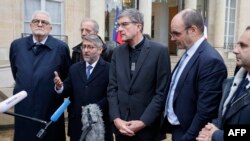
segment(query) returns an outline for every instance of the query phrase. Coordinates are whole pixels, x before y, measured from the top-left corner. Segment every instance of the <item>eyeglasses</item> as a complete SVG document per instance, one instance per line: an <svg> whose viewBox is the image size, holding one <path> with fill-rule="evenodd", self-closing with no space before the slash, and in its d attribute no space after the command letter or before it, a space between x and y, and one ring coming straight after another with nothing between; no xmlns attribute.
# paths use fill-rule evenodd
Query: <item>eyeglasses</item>
<svg viewBox="0 0 250 141"><path fill-rule="evenodd" d="M83 45L82 44L81 49L85 50L83 49L93 50L94 48L98 48L96 46L88 45Z"/></svg>
<svg viewBox="0 0 250 141"><path fill-rule="evenodd" d="M50 24L48 21L44 20L33 19L32 22L32 24L37 25L39 25L40 22L43 26L46 26Z"/></svg>
<svg viewBox="0 0 250 141"><path fill-rule="evenodd" d="M169 35L174 38L177 37L179 37L182 33L182 32L187 30L191 27L186 27L185 29L180 32L177 31L169 32Z"/></svg>
<svg viewBox="0 0 250 141"><path fill-rule="evenodd" d="M116 29L118 29L120 27L124 28L124 27L128 26L128 25L133 23L134 24L137 22L123 22L121 23L117 23L116 25Z"/></svg>

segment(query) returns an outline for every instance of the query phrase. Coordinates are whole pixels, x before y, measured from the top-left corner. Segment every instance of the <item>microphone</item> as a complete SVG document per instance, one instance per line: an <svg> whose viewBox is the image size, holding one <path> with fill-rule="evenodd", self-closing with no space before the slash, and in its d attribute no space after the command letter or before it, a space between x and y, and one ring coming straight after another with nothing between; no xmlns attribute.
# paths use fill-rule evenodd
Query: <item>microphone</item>
<svg viewBox="0 0 250 141"><path fill-rule="evenodd" d="M45 136L47 128L49 127L52 122L56 122L62 114L64 111L68 106L70 104L70 100L68 99L66 99L62 105L61 103L61 105L53 114L50 118L51 121L47 123L45 127L41 129L40 130L37 134L36 136L41 139L42 138Z"/></svg>
<svg viewBox="0 0 250 141"><path fill-rule="evenodd" d="M68 99L66 99L62 105L57 109L51 117L50 120L54 122L56 122L62 114L66 108L67 108L70 103L70 100Z"/></svg>
<svg viewBox="0 0 250 141"><path fill-rule="evenodd" d="M104 136L105 132L104 123L102 118L103 114L101 110L97 104L90 104L83 107L82 108L82 116L81 120L82 124L82 133L79 141L104 141Z"/></svg>
<svg viewBox="0 0 250 141"><path fill-rule="evenodd" d="M8 98L0 103L0 113L4 113L5 112L15 105L26 97L27 97L27 92L25 91L20 91L20 92Z"/></svg>

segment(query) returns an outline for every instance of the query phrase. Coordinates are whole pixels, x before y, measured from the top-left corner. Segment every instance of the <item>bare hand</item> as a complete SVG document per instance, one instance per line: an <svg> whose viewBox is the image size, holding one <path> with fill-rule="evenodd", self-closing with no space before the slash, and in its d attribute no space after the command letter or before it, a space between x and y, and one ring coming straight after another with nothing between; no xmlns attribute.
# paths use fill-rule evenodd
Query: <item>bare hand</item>
<svg viewBox="0 0 250 141"><path fill-rule="evenodd" d="M195 139L198 141L210 141L212 140L212 136L215 131L218 130L219 130L214 124L210 123L206 124L208 125L205 125L204 129L203 127L202 129L199 133L198 137Z"/></svg>
<svg viewBox="0 0 250 141"><path fill-rule="evenodd" d="M138 120L131 120L133 121L129 121L128 128L134 132L135 133L139 131L145 127L145 125L142 121Z"/></svg>
<svg viewBox="0 0 250 141"><path fill-rule="evenodd" d="M55 84L57 89L60 89L63 85L63 83L60 78L57 72L58 71L54 71L55 76L54 79L54 84Z"/></svg>
<svg viewBox="0 0 250 141"><path fill-rule="evenodd" d="M119 131L121 134L129 136L134 136L135 135L133 131L128 128L128 127L130 123L119 118L116 118L114 121L114 123L116 127Z"/></svg>

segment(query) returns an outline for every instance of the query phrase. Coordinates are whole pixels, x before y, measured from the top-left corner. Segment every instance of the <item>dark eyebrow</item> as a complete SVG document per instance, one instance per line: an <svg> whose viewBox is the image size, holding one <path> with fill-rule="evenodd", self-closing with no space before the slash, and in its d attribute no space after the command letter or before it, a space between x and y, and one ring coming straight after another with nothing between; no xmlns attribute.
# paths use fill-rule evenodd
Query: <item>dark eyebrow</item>
<svg viewBox="0 0 250 141"><path fill-rule="evenodd" d="M242 47L247 47L249 45L243 42L238 42L236 43Z"/></svg>

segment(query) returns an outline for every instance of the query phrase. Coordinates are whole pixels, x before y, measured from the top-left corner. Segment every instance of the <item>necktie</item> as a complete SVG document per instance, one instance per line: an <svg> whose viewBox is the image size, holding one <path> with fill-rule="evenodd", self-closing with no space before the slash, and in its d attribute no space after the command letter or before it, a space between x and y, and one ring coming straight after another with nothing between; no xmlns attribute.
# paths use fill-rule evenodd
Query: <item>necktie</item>
<svg viewBox="0 0 250 141"><path fill-rule="evenodd" d="M172 90L174 85L175 85L176 82L177 84L176 80L177 74L178 76L179 71L182 66L184 61L188 55L186 52L185 52L181 58L181 60L180 60L178 65L173 74L170 85L169 91L167 91L167 99L165 107L165 116L167 113L169 107L171 112L172 111L174 110L172 108L173 102L174 93L171 93Z"/></svg>
<svg viewBox="0 0 250 141"><path fill-rule="evenodd" d="M176 69L174 74L173 75L172 80L171 78L172 82L171 80L170 91L172 89L174 84L176 83L176 79L177 75L178 74L180 69L182 66L184 61L188 55L187 53L184 53L183 56L182 56L180 61Z"/></svg>
<svg viewBox="0 0 250 141"><path fill-rule="evenodd" d="M249 84L249 80L247 78L243 80L242 80L235 93L232 99L231 103L235 102L238 98L242 96L242 93L243 95L246 90L246 86Z"/></svg>
<svg viewBox="0 0 250 141"><path fill-rule="evenodd" d="M86 73L87 79L89 78L91 69L94 68L90 65L88 65L86 69Z"/></svg>
<svg viewBox="0 0 250 141"><path fill-rule="evenodd" d="M43 45L41 43L37 43L32 47L32 51L33 51L35 55L38 55L41 50Z"/></svg>

